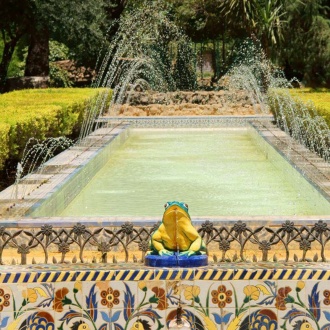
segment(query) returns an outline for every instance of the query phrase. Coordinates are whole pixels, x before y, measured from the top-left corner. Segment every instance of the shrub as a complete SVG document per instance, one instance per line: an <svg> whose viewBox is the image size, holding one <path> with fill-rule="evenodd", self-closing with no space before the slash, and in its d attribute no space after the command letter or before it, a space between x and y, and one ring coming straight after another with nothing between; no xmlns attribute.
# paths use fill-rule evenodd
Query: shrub
<svg viewBox="0 0 330 330"><path fill-rule="evenodd" d="M70 80L69 73L65 70L61 69L56 63L51 63L49 64L50 72L49 74L50 78L50 86L53 87L69 87L73 86L73 82L71 81Z"/></svg>
<svg viewBox="0 0 330 330"><path fill-rule="evenodd" d="M314 105L315 109L320 116L322 116L327 123L330 128L330 90L324 88L318 89L302 88L300 89L291 89L290 94L292 97L301 99L305 103L309 103Z"/></svg>
<svg viewBox="0 0 330 330"><path fill-rule="evenodd" d="M6 123L0 123L0 169L2 169L5 163L5 160L8 158L9 154L9 137L10 125Z"/></svg>
<svg viewBox="0 0 330 330"><path fill-rule="evenodd" d="M69 58L69 49L63 44L53 40L50 40L49 47L50 45L49 61L50 61L49 65L50 73L49 71L50 81L50 87L71 87L73 84L69 77L69 73L65 70L62 69L54 62L64 60Z"/></svg>
<svg viewBox="0 0 330 330"><path fill-rule="evenodd" d="M97 99L100 93L105 93L105 90L88 88L72 88L62 89L33 89L13 92L0 95L0 171L3 167L7 158L20 158L28 140L32 137L42 140L51 137L67 136L72 134L73 131L79 131L79 125L81 125L81 120L88 104Z"/></svg>
<svg viewBox="0 0 330 330"><path fill-rule="evenodd" d="M268 96L268 104L278 126L292 136L296 140L311 150L315 152L326 160L330 160L330 131L329 126L330 118L330 114L327 109L317 105L321 103L314 104L311 100L307 101L303 100L292 92L292 96L288 90L276 90L274 89L269 91Z"/></svg>

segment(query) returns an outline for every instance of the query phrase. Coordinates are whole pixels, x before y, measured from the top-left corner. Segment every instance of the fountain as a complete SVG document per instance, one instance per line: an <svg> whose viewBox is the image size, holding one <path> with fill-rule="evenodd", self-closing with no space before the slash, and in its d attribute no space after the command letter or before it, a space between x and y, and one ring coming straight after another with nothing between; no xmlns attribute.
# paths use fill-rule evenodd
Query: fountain
<svg viewBox="0 0 330 330"><path fill-rule="evenodd" d="M329 199L328 164L274 126L269 116L250 116L246 118L192 118L99 118L108 111L113 116L123 102L129 102L130 92L137 88L158 88L165 91L174 89L174 78L164 73L166 66L160 60L161 52L155 48L161 34L152 23L158 20L151 7L142 12L133 14L141 18L131 24L132 16L123 19L124 26L105 59L100 65L103 70L97 81L97 86L115 87L110 109L104 109L111 92L99 97L86 114L79 142L43 165L43 175L52 174L42 185L19 201L19 193L15 197L16 205L3 211L0 232L0 260L1 264L0 285L0 327L9 330L25 328L118 330L135 329L266 329L328 329L330 325L329 301L329 280L330 276L328 244L330 239L329 214L279 214L275 207L273 214L209 215L202 213L196 216L191 206L192 227L187 204L169 201L163 216L163 223L157 224L160 212L150 215L60 216L64 209L90 181L96 172L118 153L134 130L185 129L192 134L209 129L215 134L242 131L260 148L259 154L290 177L300 177L298 187L305 182L299 194L303 194L308 185L321 200L326 210ZM250 99L261 104L261 113L269 106L280 104L276 96L266 95L264 87L284 87L283 78L263 73L256 78L259 69L245 65L231 71L230 87L251 90ZM287 132L296 132L291 126L293 108L289 106L289 112L276 114L275 119ZM307 131L318 132L305 116L300 120ZM152 202L161 189L154 189L140 203ZM184 174L172 181L172 194L177 193ZM188 157L189 163L199 163L191 154L174 154L172 159ZM241 162L235 158L227 175L242 173L233 164ZM0 196L3 203L14 203L5 190ZM199 190L196 184L185 190L186 194L197 194ZM248 159L257 173L258 160ZM327 157L325 150L317 147L312 150ZM211 172L205 160L200 166L206 172ZM167 255L174 258L175 264L168 264ZM168 162L167 171L162 171L164 179L172 165ZM18 172L19 181L24 167L23 162ZM195 257L203 263L190 264ZM150 160L149 175L155 170ZM229 203L223 198L213 203ZM127 207L131 204L131 199L124 199ZM265 192L257 201L262 204L262 197L267 197ZM309 139L305 146L315 146ZM326 138L321 138L321 145L325 146ZM169 225L171 239L166 238ZM288 108L282 102L278 109ZM181 255L188 264L181 264ZM120 181L121 188L125 190L124 181ZM15 251L15 257L5 256ZM102 204L108 205L109 196ZM177 147L180 139L174 138ZM189 168L183 173L188 176Z"/></svg>
<svg viewBox="0 0 330 330"><path fill-rule="evenodd" d="M42 177L43 173L44 164L58 153L73 145L73 141L71 139L63 137L59 137L57 138L48 138L44 141L40 141L34 138L30 138L24 149L22 159L17 165L16 179L14 185L15 200L24 199L28 185L32 183L39 183L35 189L39 188L43 181L40 182L40 177ZM21 185L21 191L19 191L19 185ZM25 180L22 182L23 175ZM29 193L33 192L29 189Z"/></svg>
<svg viewBox="0 0 330 330"><path fill-rule="evenodd" d="M249 96L253 103L263 105L259 110L265 113L265 107L269 107L274 115L275 122L279 127L301 144L316 153L328 162L330 154L330 130L328 125L322 116L318 116L314 104L304 104L300 99L291 97L289 92L289 88L293 88L292 83L297 81L294 79L290 82L286 80L282 72L273 66L265 57L262 51L250 42L252 41L246 41L242 47L245 55L228 73L228 88L236 90L242 89L248 91Z"/></svg>
<svg viewBox="0 0 330 330"><path fill-rule="evenodd" d="M176 90L177 85L186 89L192 89L196 87L195 62L192 50L188 39L166 15L164 11L160 10L158 3L148 3L143 10L134 10L120 19L118 31L111 43L99 65L97 80L93 83L95 87L101 87L114 88L109 108L105 108L107 96L100 96L96 103L88 111L84 121L80 136L80 142L94 129L98 128L102 123L95 127L94 123L96 119L105 114L117 115L122 105L129 102L131 94L137 89L143 90L145 89L165 92ZM170 56L174 44L177 49L177 64L173 67L172 63L174 54ZM182 64L181 58L183 58L185 65Z"/></svg>

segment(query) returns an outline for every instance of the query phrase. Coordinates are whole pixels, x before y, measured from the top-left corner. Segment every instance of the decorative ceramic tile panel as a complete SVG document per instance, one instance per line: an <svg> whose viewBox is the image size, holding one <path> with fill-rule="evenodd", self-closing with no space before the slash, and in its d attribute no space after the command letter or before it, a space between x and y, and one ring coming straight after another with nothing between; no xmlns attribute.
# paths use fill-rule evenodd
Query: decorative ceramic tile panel
<svg viewBox="0 0 330 330"><path fill-rule="evenodd" d="M240 262L197 268L156 269L127 264L116 265L76 264L39 265L22 267L16 266L0 266L0 329L18 330L29 329L72 329L76 330L87 329L105 330L164 329L169 328L178 317L195 329L248 330L253 329L273 330L277 329L292 330L327 330L330 326L330 265L325 263L278 263L275 268L273 263L244 263Z"/></svg>

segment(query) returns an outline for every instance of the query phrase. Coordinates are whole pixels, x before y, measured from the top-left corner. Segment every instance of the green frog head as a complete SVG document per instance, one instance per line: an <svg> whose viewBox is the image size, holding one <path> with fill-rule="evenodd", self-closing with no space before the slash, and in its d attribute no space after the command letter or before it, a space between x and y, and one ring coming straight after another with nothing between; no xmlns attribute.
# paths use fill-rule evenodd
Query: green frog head
<svg viewBox="0 0 330 330"><path fill-rule="evenodd" d="M188 205L183 202L174 201L172 202L168 202L164 205L165 209L163 216L162 222L152 235L150 243L150 252L148 253L163 255L171 255L178 251L182 255L187 255L206 254L206 246L202 239L192 224L188 209Z"/></svg>
<svg viewBox="0 0 330 330"><path fill-rule="evenodd" d="M167 202L164 206L165 210L163 216L162 223L167 222L169 226L173 225L180 219L187 222L191 222L191 219L188 210L188 204L181 202L174 201L172 202Z"/></svg>
<svg viewBox="0 0 330 330"><path fill-rule="evenodd" d="M184 203L185 202L171 201L173 202L168 202L164 205L165 211L165 213L167 209L173 206L175 206L182 209L183 210L188 214L188 204Z"/></svg>

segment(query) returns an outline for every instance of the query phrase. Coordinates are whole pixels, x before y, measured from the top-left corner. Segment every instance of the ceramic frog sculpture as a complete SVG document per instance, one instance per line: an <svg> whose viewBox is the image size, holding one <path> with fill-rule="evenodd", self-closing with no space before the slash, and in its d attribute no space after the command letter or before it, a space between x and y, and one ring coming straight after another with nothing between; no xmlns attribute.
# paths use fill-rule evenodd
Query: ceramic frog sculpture
<svg viewBox="0 0 330 330"><path fill-rule="evenodd" d="M168 202L164 205L165 209L162 222L152 235L150 242L150 251L147 253L161 256L166 255L172 255L176 252L179 252L179 255L184 255L189 256L205 254L208 252L205 244L195 228L192 225L190 216L188 212L188 205L181 202L174 201L172 202Z"/></svg>

